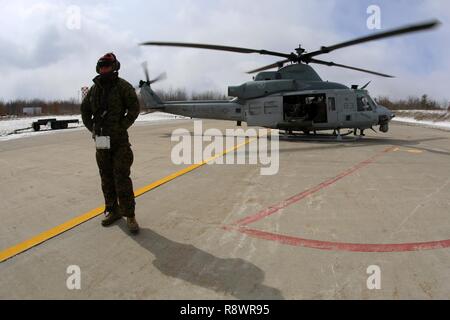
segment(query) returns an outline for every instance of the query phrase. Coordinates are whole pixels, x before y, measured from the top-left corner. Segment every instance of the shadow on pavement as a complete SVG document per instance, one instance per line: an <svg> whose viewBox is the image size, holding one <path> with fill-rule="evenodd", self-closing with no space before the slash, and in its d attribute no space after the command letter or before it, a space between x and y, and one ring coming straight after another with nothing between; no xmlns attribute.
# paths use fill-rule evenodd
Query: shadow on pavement
<svg viewBox="0 0 450 320"><path fill-rule="evenodd" d="M275 299L279 300L284 299L280 290L263 285L265 274L260 268L249 262L239 258L220 258L193 246L189 244L185 244L173 241L147 228L141 228L140 233L132 238L141 246L156 257L152 264L165 275L186 281L194 285L199 286L222 293L231 295L238 299ZM123 220L119 225L122 230L128 234L128 230Z"/></svg>

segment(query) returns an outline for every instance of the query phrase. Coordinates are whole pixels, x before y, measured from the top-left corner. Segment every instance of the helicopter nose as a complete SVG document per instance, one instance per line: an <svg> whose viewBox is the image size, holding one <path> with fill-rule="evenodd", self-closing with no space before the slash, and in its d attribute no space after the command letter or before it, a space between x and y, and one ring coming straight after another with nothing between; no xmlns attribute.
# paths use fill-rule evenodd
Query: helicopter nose
<svg viewBox="0 0 450 320"><path fill-rule="evenodd" d="M380 114L378 118L379 120L378 119L378 124L381 125L388 123L391 119L389 115L384 114Z"/></svg>
<svg viewBox="0 0 450 320"><path fill-rule="evenodd" d="M383 106L379 106L378 110L379 112L379 123L381 124L387 122L388 122L394 118L395 116L395 115L392 111L387 108Z"/></svg>

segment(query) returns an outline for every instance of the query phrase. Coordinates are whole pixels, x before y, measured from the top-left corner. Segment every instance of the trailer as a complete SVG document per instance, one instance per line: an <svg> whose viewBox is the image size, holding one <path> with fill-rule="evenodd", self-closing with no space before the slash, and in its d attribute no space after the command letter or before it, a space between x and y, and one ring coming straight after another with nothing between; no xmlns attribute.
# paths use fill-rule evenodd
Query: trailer
<svg viewBox="0 0 450 320"><path fill-rule="evenodd" d="M58 120L55 118L51 118L49 119L39 119L39 120L32 123L32 127L34 131L40 131L40 127L43 126L50 126L51 130L67 129L69 124L72 123L79 123L79 119L63 120Z"/></svg>

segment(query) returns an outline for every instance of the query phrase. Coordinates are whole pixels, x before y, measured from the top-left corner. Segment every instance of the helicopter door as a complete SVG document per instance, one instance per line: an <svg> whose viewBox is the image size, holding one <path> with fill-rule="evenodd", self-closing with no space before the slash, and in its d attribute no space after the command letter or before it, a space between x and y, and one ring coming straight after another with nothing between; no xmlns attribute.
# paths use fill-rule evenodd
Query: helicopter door
<svg viewBox="0 0 450 320"><path fill-rule="evenodd" d="M336 106L337 104L337 100L335 95L327 95L327 119L328 123L337 123L338 121L338 111Z"/></svg>
<svg viewBox="0 0 450 320"><path fill-rule="evenodd" d="M246 119L247 125L252 126L258 126L275 128L279 122L282 122L282 96L274 96L272 97L268 97L257 99L250 100L246 105L245 110Z"/></svg>

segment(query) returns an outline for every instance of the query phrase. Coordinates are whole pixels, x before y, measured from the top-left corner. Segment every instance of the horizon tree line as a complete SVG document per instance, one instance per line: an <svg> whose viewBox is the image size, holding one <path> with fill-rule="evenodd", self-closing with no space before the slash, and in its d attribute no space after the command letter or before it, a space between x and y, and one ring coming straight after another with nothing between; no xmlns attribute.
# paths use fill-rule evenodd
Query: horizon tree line
<svg viewBox="0 0 450 320"><path fill-rule="evenodd" d="M27 108L34 108L40 111L38 115L65 115L80 114L80 103L75 99L66 100L20 99L5 102L0 99L0 116L26 116ZM405 99L391 99L385 96L381 96L375 99L380 104L392 110L440 110L445 109L450 111L450 106L449 102L439 102L429 97L425 94L420 97L415 97L411 96ZM226 100L231 98L219 92L211 90L200 92L194 92L188 93L184 88L170 88L165 90L163 89L155 90L163 101L203 100ZM141 105L143 111L145 111L142 100L138 94Z"/></svg>

